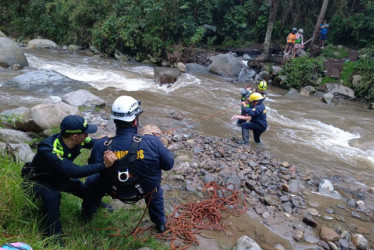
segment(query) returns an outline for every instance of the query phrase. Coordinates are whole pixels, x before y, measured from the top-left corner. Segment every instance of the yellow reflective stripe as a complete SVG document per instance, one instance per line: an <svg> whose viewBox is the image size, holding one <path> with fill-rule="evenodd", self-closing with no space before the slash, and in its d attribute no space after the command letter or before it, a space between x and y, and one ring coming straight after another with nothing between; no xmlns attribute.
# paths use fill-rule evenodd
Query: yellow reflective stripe
<svg viewBox="0 0 374 250"><path fill-rule="evenodd" d="M79 130L66 130L65 133L70 133L75 134L82 133L82 130L78 129Z"/></svg>
<svg viewBox="0 0 374 250"><path fill-rule="evenodd" d="M84 142L81 143L81 146L85 146L83 145L88 144L92 141L92 138L88 137L86 137Z"/></svg>
<svg viewBox="0 0 374 250"><path fill-rule="evenodd" d="M63 148L58 138L54 141L53 146L53 148L52 153L56 154L60 159L64 159L62 157L64 154Z"/></svg>

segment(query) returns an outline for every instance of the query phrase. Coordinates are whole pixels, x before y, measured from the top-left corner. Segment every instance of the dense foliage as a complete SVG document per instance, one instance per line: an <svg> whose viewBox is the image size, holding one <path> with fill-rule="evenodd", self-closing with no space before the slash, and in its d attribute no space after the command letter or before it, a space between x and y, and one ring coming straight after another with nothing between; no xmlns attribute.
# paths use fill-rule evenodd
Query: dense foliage
<svg viewBox="0 0 374 250"><path fill-rule="evenodd" d="M39 35L53 40L59 44L79 44L85 46L94 45L107 54L112 55L117 51L134 56L142 60L152 57L158 58L163 57L177 48L194 46L207 48L220 47L244 47L256 42L262 43L265 36L269 12L268 1L258 0L211 0L207 1L199 0L148 0L142 1L120 0L88 0L84 1L68 0L0 0L0 30L14 37L22 38L33 38ZM351 44L359 46L364 46L374 41L374 4L368 0L334 0L329 3L326 17L330 22L330 34L328 39L335 44ZM303 28L306 39L311 37L318 14L322 4L322 0L313 1L305 0L279 0L280 2L272 40L284 43L285 37L292 27Z"/></svg>
<svg viewBox="0 0 374 250"><path fill-rule="evenodd" d="M310 85L314 85L313 83L317 81L317 79L321 76L324 69L323 58L319 57L317 58L313 58L306 56L302 57L299 57L287 62L284 66L282 70L282 74L286 75L287 77L283 84L283 87L300 89L304 86Z"/></svg>

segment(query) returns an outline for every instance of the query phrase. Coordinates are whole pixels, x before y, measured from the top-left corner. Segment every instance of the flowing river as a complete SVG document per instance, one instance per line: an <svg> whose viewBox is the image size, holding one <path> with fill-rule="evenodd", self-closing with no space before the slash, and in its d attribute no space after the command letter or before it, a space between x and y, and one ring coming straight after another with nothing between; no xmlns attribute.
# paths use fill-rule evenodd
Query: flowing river
<svg viewBox="0 0 374 250"><path fill-rule="evenodd" d="M374 133L373 128L374 120L373 111L365 108L363 103L357 102L348 102L335 106L330 106L313 97L285 97L286 91L269 85L268 91L269 95L265 103L268 110L268 129L262 136L263 145L258 149L268 151L282 161L288 161L296 165L301 169L322 177L336 175L343 176L349 179L349 183L374 186ZM207 134L224 138L241 137L241 129L229 120L233 114L240 112L240 89L248 84L228 83L222 78L212 75L199 75L183 74L172 87L161 86L155 85L152 67L138 64L128 63L64 53L51 52L47 50L34 50L25 52L31 68L54 70L73 79L86 82L97 90L95 94L107 101L107 107L108 111L114 99L120 95L131 95L141 100L145 111L142 117L153 118L167 117L170 110L178 110L184 114L185 121L175 123L176 128L190 122L189 127ZM1 72L0 84L29 69L15 72L11 71ZM17 101L9 97L8 101L2 100L1 110L17 107ZM6 93L11 97L18 93ZM252 141L251 146L257 147Z"/></svg>
<svg viewBox="0 0 374 250"><path fill-rule="evenodd" d="M240 112L240 91L247 83L229 83L220 77L208 74L183 74L173 86L169 87L155 85L153 74L153 67L134 63L127 63L104 59L98 59L81 55L45 50L27 50L25 54L29 62L29 67L19 71L4 70L0 72L0 96L0 112L7 109L15 108L20 106L20 98L33 100L38 98L35 94L28 96L23 93L21 97L16 89L7 89L5 94L1 84L20 74L32 70L29 68L54 70L73 79L86 82L94 88L93 93L105 100L107 104L105 108L108 112L114 99L121 95L130 95L142 101L143 112L141 120L144 124L150 122L154 123L161 122L173 110L179 110L186 118L182 121L175 121L174 129L184 125L207 134L224 138L241 137L241 129L229 120L233 115ZM287 161L295 165L301 170L323 178L338 176L342 177L343 183L333 183L355 190L363 187L374 186L374 132L373 128L374 120L374 113L361 102L344 102L338 105L327 105L315 97L286 97L286 90L268 86L268 97L265 102L267 109L268 129L262 136L263 145L259 146L255 145L251 136L251 146L259 150L267 151L281 161Z"/></svg>

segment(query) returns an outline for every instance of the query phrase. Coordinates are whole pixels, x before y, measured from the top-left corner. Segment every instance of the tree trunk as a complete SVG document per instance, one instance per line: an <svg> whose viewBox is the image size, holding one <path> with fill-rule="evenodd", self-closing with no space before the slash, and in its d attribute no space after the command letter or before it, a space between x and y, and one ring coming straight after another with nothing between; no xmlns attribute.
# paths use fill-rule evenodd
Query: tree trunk
<svg viewBox="0 0 374 250"><path fill-rule="evenodd" d="M272 32L275 24L276 20L278 5L278 0L270 0L269 2L270 6L269 17L266 34L265 39L263 45L263 52L261 57L266 58L270 57L269 56L269 53L271 41Z"/></svg>
<svg viewBox="0 0 374 250"><path fill-rule="evenodd" d="M315 27L312 38L310 46L311 50L311 54L314 54L312 53L315 48L315 47L319 47L317 46L312 46L315 45L318 36L319 30L320 32L320 27L324 18L327 8L329 0L324 0L322 4L322 5L318 19L316 24Z"/></svg>

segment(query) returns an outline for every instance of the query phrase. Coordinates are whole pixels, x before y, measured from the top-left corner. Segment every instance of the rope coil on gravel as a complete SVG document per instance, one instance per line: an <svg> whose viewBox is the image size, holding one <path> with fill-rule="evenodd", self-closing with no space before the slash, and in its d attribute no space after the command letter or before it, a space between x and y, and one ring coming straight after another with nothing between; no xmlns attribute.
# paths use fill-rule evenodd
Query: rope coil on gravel
<svg viewBox="0 0 374 250"><path fill-rule="evenodd" d="M227 187L221 187L216 182L212 182L205 185L203 190L204 196L202 201L187 203L175 206L172 214L168 216L167 229L164 233L156 235L157 238L171 241L170 245L172 249L186 249L190 247L194 244L199 245L196 234L200 234L202 229L219 230L223 230L223 225L221 222L222 216L222 212L226 211L236 216L238 216L245 212L247 209L244 198L240 200L239 193L234 185L235 184L228 184Z"/></svg>

